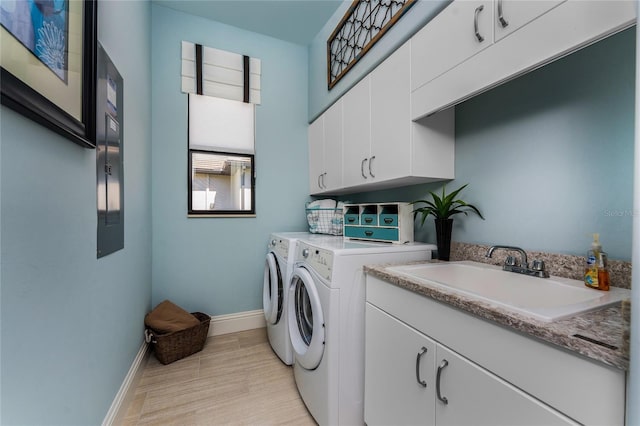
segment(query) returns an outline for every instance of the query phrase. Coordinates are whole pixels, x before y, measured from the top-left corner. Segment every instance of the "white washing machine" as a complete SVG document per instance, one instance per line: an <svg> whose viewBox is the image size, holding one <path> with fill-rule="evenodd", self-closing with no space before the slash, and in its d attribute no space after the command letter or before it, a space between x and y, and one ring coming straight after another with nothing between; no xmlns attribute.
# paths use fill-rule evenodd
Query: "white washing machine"
<svg viewBox="0 0 640 426"><path fill-rule="evenodd" d="M290 365L294 363L288 326L288 317L286 313L288 294L288 288L295 260L295 245L297 240L302 239L312 240L317 235L307 232L280 232L270 234L264 270L263 297L263 308L266 321L268 338L272 348L276 354L285 364ZM329 237L338 239L342 237Z"/></svg>
<svg viewBox="0 0 640 426"><path fill-rule="evenodd" d="M365 281L363 266L369 264L396 263L431 259L431 252L437 248L432 245L417 243L399 245L393 244L356 242L345 240L327 240L317 239L313 241L298 241L296 249L296 263L291 277L288 304L288 322L294 358L294 376L298 390L310 413L320 425L364 425L364 343Z"/></svg>

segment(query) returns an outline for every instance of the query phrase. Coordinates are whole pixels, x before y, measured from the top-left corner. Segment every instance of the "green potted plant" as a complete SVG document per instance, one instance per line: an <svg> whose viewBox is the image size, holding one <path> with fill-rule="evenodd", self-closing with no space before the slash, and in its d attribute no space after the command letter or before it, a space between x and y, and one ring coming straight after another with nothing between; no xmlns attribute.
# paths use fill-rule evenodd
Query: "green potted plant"
<svg viewBox="0 0 640 426"><path fill-rule="evenodd" d="M417 200L410 203L413 204L424 203L425 206L413 209L414 217L421 214L421 226L423 226L426 219L429 215L434 216L436 229L436 235L438 251L438 259L449 261L452 228L453 220L452 216L462 213L466 215L471 211L475 213L484 220L484 218L480 212L475 206L457 198L458 194L469 184L466 184L456 190L448 194L445 193L445 184L443 187L441 196L433 192L429 192L433 200Z"/></svg>

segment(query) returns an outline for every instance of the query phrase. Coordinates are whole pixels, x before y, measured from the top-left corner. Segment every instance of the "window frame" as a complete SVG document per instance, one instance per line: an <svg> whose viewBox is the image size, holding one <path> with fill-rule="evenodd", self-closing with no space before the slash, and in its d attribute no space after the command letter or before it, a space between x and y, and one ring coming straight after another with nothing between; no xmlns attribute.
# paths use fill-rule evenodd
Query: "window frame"
<svg viewBox="0 0 640 426"><path fill-rule="evenodd" d="M256 217L255 192L255 178L256 174L255 167L255 154L250 154L238 152L228 152L196 149L188 148L188 156L187 175L188 191L187 195L188 209L188 217ZM193 199L192 158L192 153L245 157L251 158L251 172L250 176L251 182L251 210L193 210Z"/></svg>

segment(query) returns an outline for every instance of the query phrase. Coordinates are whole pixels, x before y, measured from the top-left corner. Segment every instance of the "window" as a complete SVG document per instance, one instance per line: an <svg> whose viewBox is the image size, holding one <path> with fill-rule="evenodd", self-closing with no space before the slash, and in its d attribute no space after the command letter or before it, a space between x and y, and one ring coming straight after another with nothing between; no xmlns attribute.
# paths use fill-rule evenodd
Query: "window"
<svg viewBox="0 0 640 426"><path fill-rule="evenodd" d="M254 165L255 139L254 123L255 117L253 104L213 97L189 94L189 150L188 211L189 215L255 215L255 169Z"/></svg>

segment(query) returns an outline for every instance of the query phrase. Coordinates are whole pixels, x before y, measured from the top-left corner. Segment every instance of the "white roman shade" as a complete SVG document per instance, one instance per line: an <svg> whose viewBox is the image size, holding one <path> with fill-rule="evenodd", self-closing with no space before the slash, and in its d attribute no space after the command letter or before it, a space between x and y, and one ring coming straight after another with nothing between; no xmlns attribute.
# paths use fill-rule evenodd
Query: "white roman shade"
<svg viewBox="0 0 640 426"><path fill-rule="evenodd" d="M189 94L189 148L210 151L228 152L248 154L255 154L255 130L254 105L250 103L239 102L215 97L193 94Z"/></svg>
<svg viewBox="0 0 640 426"><path fill-rule="evenodd" d="M200 45L182 40L182 69L181 73L182 83L182 91L186 93L192 93L257 104L261 104L260 90L261 60L247 57L239 54ZM198 91L198 66L197 55L201 62L201 92ZM195 54L198 49L199 55Z"/></svg>

